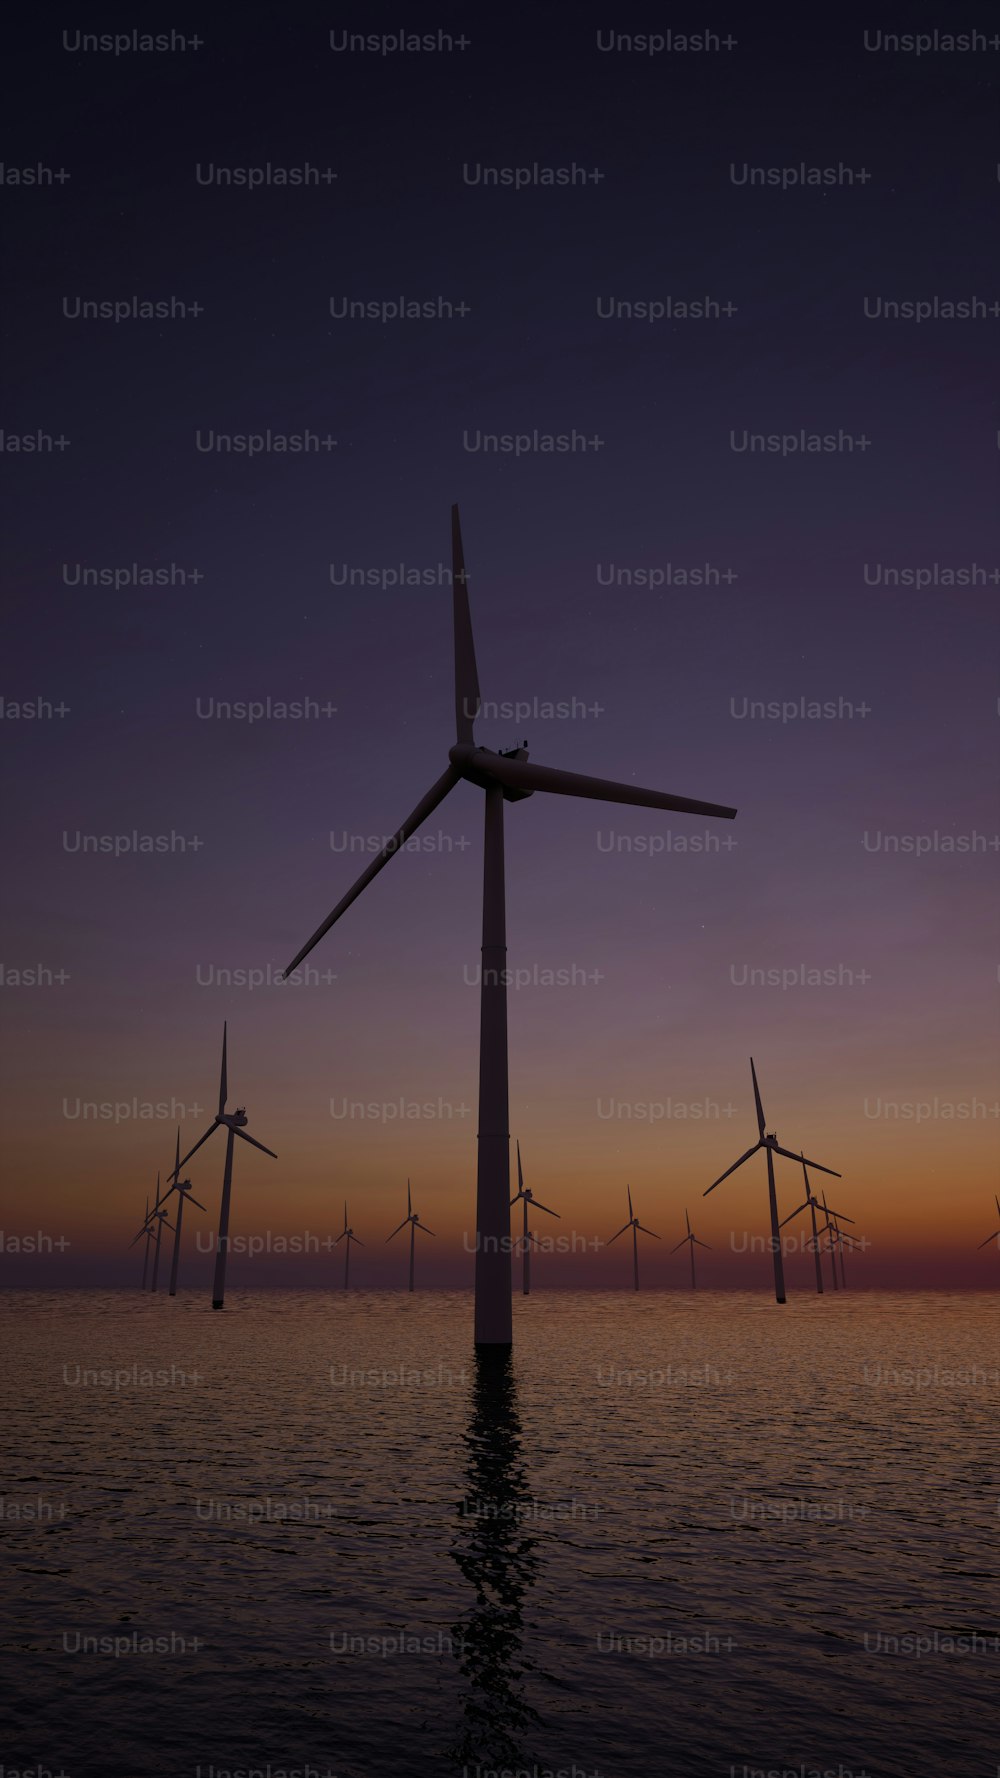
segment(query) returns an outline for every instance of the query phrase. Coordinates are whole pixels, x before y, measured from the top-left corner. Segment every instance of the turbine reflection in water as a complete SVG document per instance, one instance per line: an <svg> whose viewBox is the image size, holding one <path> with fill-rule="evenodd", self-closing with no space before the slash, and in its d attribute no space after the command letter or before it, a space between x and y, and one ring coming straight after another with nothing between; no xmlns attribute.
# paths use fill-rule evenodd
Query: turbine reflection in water
<svg viewBox="0 0 1000 1778"><path fill-rule="evenodd" d="M465 1682L461 1733L449 1754L461 1766L521 1766L526 1763L521 1748L522 1736L542 1719L525 1698L528 1665L523 1653L524 1599L538 1577L538 1538L528 1531L530 1504L511 1352L482 1346L476 1352L469 1427L464 1439L467 1448L466 1493L459 1505L459 1530L452 1556L473 1592L474 1604L452 1628L456 1653Z"/></svg>

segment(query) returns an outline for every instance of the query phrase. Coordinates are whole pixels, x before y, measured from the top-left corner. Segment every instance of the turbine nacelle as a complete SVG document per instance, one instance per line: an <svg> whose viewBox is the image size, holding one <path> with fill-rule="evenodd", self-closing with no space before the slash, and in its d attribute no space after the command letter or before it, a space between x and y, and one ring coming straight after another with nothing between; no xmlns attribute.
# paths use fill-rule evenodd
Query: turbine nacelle
<svg viewBox="0 0 1000 1778"><path fill-rule="evenodd" d="M449 751L449 760L460 776L480 788L487 789L496 787L498 780L490 769L490 760L509 760L526 763L529 757L527 745L507 750L494 751L469 741L459 741ZM502 784L504 799L513 802L525 799L535 793L530 789Z"/></svg>

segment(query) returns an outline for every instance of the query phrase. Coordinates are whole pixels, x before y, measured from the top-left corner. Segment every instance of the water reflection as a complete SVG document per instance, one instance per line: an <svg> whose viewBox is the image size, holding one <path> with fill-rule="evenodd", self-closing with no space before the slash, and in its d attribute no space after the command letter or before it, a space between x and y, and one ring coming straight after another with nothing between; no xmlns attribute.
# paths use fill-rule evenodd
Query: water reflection
<svg viewBox="0 0 1000 1778"><path fill-rule="evenodd" d="M469 1427L464 1439L467 1451L466 1492L458 1506L459 1528L452 1555L474 1595L474 1604L453 1626L455 1652L466 1684L462 1705L463 1719L459 1740L449 1752L462 1766L513 1766L525 1763L521 1751L523 1734L541 1719L525 1698L527 1663L523 1654L524 1598L537 1577L537 1538L528 1531L531 1508L511 1354L480 1349L476 1354Z"/></svg>

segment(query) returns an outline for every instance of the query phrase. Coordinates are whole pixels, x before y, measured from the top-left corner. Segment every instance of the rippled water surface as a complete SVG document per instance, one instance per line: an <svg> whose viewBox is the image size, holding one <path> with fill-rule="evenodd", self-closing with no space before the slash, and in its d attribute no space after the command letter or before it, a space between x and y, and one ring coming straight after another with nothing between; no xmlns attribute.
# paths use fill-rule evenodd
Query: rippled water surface
<svg viewBox="0 0 1000 1778"><path fill-rule="evenodd" d="M82 1292L4 1297L4 1663L8 1701L3 1763L113 1778L263 1768L355 1775L553 1767L604 1778L802 1768L905 1777L996 1773L998 1645L997 1300L984 1295L799 1295L781 1310L761 1295L549 1294L518 1302L513 1361L476 1365L471 1346L471 1298L458 1294L238 1294L215 1316L202 1297Z"/></svg>

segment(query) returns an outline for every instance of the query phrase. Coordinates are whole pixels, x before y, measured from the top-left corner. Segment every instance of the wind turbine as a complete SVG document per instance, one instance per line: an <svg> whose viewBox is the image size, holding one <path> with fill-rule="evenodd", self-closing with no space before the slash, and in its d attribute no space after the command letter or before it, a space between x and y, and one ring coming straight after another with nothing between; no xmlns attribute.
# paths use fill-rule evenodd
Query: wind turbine
<svg viewBox="0 0 1000 1778"><path fill-rule="evenodd" d="M1000 1225L998 1225L998 1229L979 1245L980 1249L996 1239L1000 1243ZM1000 1196L995 1195L995 1202L997 1207L998 1217L1000 1217Z"/></svg>
<svg viewBox="0 0 1000 1778"><path fill-rule="evenodd" d="M151 1240L153 1235L148 1227L150 1212L147 1193L145 1204L145 1218L147 1226L145 1230L146 1236L146 1242L144 1252L144 1262L141 1288L144 1292L147 1287L147 1281Z"/></svg>
<svg viewBox="0 0 1000 1778"><path fill-rule="evenodd" d="M831 1229L831 1254L835 1251L839 1255L841 1288L846 1289L846 1278L844 1256L845 1237L839 1225L840 1220L849 1221L854 1221L831 1209L826 1205L825 1192L822 1196L823 1208L827 1215L827 1224ZM849 1235L846 1239L849 1243L852 1239Z"/></svg>
<svg viewBox="0 0 1000 1778"><path fill-rule="evenodd" d="M776 1133L766 1133L764 1114L752 1056L751 1069L759 1135L758 1141L724 1172L702 1195L706 1196L762 1148L766 1152L775 1294L778 1304L786 1301L773 1163L773 1154L777 1153L794 1161L805 1160L803 1155L798 1156L778 1145ZM808 1165L819 1171L838 1177L839 1173L810 1161Z"/></svg>
<svg viewBox="0 0 1000 1778"><path fill-rule="evenodd" d="M414 1292L414 1270L415 1232L418 1227L424 1232L434 1235L434 1231L430 1231L420 1220L418 1214L412 1210L410 1182L408 1178L407 1183L408 1213L406 1217L386 1240L386 1245L409 1223L410 1231L409 1277L409 1291Z"/></svg>
<svg viewBox="0 0 1000 1778"><path fill-rule="evenodd" d="M227 1066L227 1023L224 1028L218 1112L211 1126L177 1166L177 1174L198 1149L213 1133L216 1128L225 1127L228 1133L224 1176L220 1212L212 1308L219 1311L223 1307L228 1248L228 1233L233 1165L234 1139L237 1136L273 1158L277 1158L273 1151L246 1134L247 1117L244 1108L237 1107L234 1113L225 1112L228 1093Z"/></svg>
<svg viewBox="0 0 1000 1778"><path fill-rule="evenodd" d="M801 1158L806 1192L806 1198L801 1205L780 1223L779 1227L785 1227L808 1207L811 1213L812 1229L812 1247L814 1255L817 1292L822 1295L823 1289L819 1237L817 1229L816 1214L817 1207L823 1208L827 1215L827 1226L832 1230L836 1226L830 1219L835 1214L841 1215L844 1221L853 1223L853 1219L839 1213L835 1213L826 1208L825 1193L821 1205L812 1192L807 1169L808 1165L803 1154ZM836 1275L834 1271L834 1287L836 1288Z"/></svg>
<svg viewBox="0 0 1000 1778"><path fill-rule="evenodd" d="M157 1178L156 1198L152 1212L147 1217L146 1222L136 1235L130 1245L134 1245L145 1234L153 1239L153 1271L150 1289L153 1294L158 1289L158 1275L163 1225L172 1230L174 1226L168 1223L166 1212L161 1205L160 1188L160 1175L158 1171Z"/></svg>
<svg viewBox="0 0 1000 1778"><path fill-rule="evenodd" d="M518 1140L517 1145L518 1193L511 1201L511 1206L523 1200L522 1268L522 1292L526 1297L530 1292L530 1246L537 1238L529 1228L529 1205L561 1220L560 1215L535 1199L531 1190L524 1187L519 1144Z"/></svg>
<svg viewBox="0 0 1000 1778"><path fill-rule="evenodd" d="M177 1218L171 1268L169 1296L176 1296L182 1223L184 1206L188 1200L201 1210L206 1209L198 1200L194 1199L190 1180L180 1181L180 1156L179 1147L180 1131L178 1126L175 1153L175 1168L171 1177L173 1182L164 1199L164 1204L175 1191L178 1195Z"/></svg>
<svg viewBox="0 0 1000 1778"><path fill-rule="evenodd" d="M691 1288L696 1289L694 1246L698 1245L710 1250L709 1245L696 1238L691 1230L688 1212L685 1209L685 1217L687 1232L685 1236L671 1252L676 1253L684 1244L689 1244L691 1276Z"/></svg>
<svg viewBox="0 0 1000 1778"><path fill-rule="evenodd" d="M458 507L452 506L452 561L456 739L449 751L448 767L289 964L292 971L462 779L485 792L485 837L484 854L475 1287L475 1343L508 1347L512 1341L509 1123L504 852L504 802L518 802L537 791L671 811L733 819L733 808L529 763L527 746L497 753L476 743L474 728L481 701Z"/></svg>
<svg viewBox="0 0 1000 1778"><path fill-rule="evenodd" d="M336 1238L335 1245L346 1238L344 1280L344 1289L348 1289L349 1279L349 1273L350 1251L352 1242L359 1245L365 1245L360 1239L354 1235L352 1228L348 1226L347 1203L345 1199L344 1210L344 1228L341 1234Z"/></svg>
<svg viewBox="0 0 1000 1778"><path fill-rule="evenodd" d="M637 1232L643 1232L658 1239L662 1238L653 1231L647 1229L639 1221L634 1212L630 1192L630 1187L627 1186L629 1217L627 1222L608 1242L609 1246L631 1227L633 1235L633 1254L634 1288L638 1292L639 1286L637 1237Z"/></svg>

